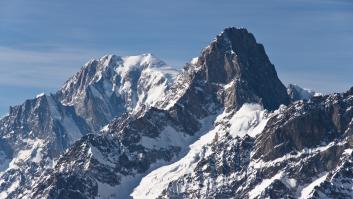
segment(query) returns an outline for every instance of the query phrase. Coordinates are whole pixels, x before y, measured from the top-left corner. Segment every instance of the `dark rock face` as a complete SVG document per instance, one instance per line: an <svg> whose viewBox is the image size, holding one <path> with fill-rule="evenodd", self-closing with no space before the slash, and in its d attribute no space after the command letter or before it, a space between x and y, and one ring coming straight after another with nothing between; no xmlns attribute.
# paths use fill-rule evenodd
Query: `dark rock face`
<svg viewBox="0 0 353 199"><path fill-rule="evenodd" d="M287 109L286 113L282 114L280 118L273 118L268 122L267 126L264 130L264 133L259 136L259 147L258 152L253 156L256 157L264 156L262 157L266 160L272 160L292 151L317 146L334 141L336 139L341 138L348 129L353 116L353 111L349 108L352 104L350 98L342 98L346 94L340 95L335 95L315 98L310 102L305 103L301 102L295 103ZM273 129L277 129L274 132Z"/></svg>
<svg viewBox="0 0 353 199"><path fill-rule="evenodd" d="M260 99L259 103L263 104L265 108L272 110L276 109L281 104L289 104L289 99L284 86L278 78L274 67L269 60L265 52L263 45L257 43L254 36L245 29L227 28L222 34L218 35L215 41L211 43L209 47L204 50L197 63L205 67L204 74L206 80L213 83L228 83L234 79L239 80L235 83L238 84L247 85L243 90L247 93L252 93ZM235 91L241 93L243 91L238 91L239 88Z"/></svg>
<svg viewBox="0 0 353 199"><path fill-rule="evenodd" d="M9 189L14 189L18 197L21 193L21 189L30 189L31 182L38 178L44 171L52 165L53 158L57 157L61 154L70 146L81 137L91 132L91 130L84 119L76 115L73 107L68 106L64 106L58 102L54 95L43 95L31 100L28 100L21 105L10 108L10 112L7 116L0 120L0 164L1 174L0 178L3 182L0 186L0 192L4 192ZM19 187L10 188L16 183ZM15 197L14 194L6 197Z"/></svg>
<svg viewBox="0 0 353 199"><path fill-rule="evenodd" d="M24 104L10 108L10 112L8 116L4 117L1 121L0 126L1 126L0 133L1 136L14 150L19 149L21 144L29 139L41 139L45 140L47 139L52 141L52 152L59 154L71 144L75 141L73 133L84 135L90 132L90 129L84 120L76 115L73 107L65 106L61 105L53 95L46 96L44 95L31 100L27 100ZM70 122L74 125L69 128L66 124Z"/></svg>

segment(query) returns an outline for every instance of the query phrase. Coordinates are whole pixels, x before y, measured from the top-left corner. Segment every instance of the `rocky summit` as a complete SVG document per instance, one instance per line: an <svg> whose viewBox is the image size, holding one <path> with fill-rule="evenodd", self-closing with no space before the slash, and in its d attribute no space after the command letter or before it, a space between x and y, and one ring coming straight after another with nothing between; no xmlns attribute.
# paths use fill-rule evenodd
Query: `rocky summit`
<svg viewBox="0 0 353 199"><path fill-rule="evenodd" d="M80 71L70 78L57 93L38 96L10 109L9 114L0 120L0 198L124 198L149 199L176 198L353 198L353 136L353 88L346 92L324 95L294 85L284 86L278 77L274 66L270 61L263 47L247 29L230 27L221 33L179 72L151 54L124 57L109 55L90 61L82 67Z"/></svg>

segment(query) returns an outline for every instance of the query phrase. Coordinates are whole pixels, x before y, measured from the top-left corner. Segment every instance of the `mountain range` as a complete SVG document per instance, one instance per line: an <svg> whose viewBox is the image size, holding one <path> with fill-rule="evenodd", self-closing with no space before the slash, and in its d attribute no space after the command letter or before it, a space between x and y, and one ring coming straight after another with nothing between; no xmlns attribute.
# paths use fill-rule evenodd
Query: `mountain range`
<svg viewBox="0 0 353 199"><path fill-rule="evenodd" d="M262 45L258 43L253 35L243 28L228 27L222 32L195 58L186 63L182 70L177 70L151 54L123 57L115 55L107 55L97 60L91 60L83 66L81 70L68 79L56 93L39 95L17 106L11 107L8 114L0 120L0 198L159 198L349 198L353 198L353 86L348 92L325 95L291 84L286 87L280 80Z"/></svg>

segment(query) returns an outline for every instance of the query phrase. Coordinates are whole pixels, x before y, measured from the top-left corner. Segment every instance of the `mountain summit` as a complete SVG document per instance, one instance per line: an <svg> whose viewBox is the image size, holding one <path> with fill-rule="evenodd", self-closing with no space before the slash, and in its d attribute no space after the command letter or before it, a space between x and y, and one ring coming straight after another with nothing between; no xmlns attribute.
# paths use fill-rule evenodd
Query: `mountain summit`
<svg viewBox="0 0 353 199"><path fill-rule="evenodd" d="M160 96L164 95L165 91L170 87L178 71L169 66L164 62L160 60L151 54L142 54L144 55L122 57L114 55L108 55L103 57L98 60L93 60L89 62L77 73L67 81L64 85L57 93L57 95L62 104L75 106L76 113L87 119L94 129L97 130L114 118L120 116L125 113L139 110L145 106L153 106L157 101Z"/></svg>
<svg viewBox="0 0 353 199"><path fill-rule="evenodd" d="M277 109L280 104L289 104L289 99L285 87L278 78L274 67L269 60L265 52L263 45L257 43L254 36L245 29L241 28L240 29L232 27L234 28L227 28L220 34L216 38L208 47L204 49L196 64L201 66L206 80L212 83L222 83L227 84L233 81L235 85L234 89L239 93L245 93L250 97L257 97L260 99L238 99L245 101L257 101L263 104L265 108L270 110ZM242 95L236 94L238 98L242 98Z"/></svg>

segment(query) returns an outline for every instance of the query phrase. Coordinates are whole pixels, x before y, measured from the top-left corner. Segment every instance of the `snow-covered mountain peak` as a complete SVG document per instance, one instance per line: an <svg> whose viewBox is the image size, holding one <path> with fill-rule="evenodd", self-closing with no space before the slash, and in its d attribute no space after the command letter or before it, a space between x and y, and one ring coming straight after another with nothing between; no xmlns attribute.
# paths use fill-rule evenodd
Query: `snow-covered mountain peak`
<svg viewBox="0 0 353 199"><path fill-rule="evenodd" d="M285 87L278 78L274 65L270 61L262 44L258 43L252 33L243 28L230 27L226 29L220 34L202 51L200 56L191 60L186 69L190 74L189 76L199 82L204 81L212 85L226 85L233 81L232 88L228 90L234 95L231 99L235 99L240 103L235 106L239 109L244 102L258 102L264 105L265 108L275 110L281 104L288 104L289 100Z"/></svg>
<svg viewBox="0 0 353 199"><path fill-rule="evenodd" d="M67 93L73 90L78 94L80 94L91 85L107 80L111 82L116 80L113 76L119 75L122 79L131 74L128 73L141 73L142 70L149 68L160 68L162 72L168 73L169 72L174 74L172 75L176 75L177 71L172 69L173 68L167 65L167 64L156 57L149 53L135 56L125 56L123 57L115 55L105 55L99 59L95 59L88 62L83 66L79 72L78 72L65 83L62 88L59 92L63 93ZM64 104L75 104L75 99L70 99L74 96L70 95L62 98Z"/></svg>
<svg viewBox="0 0 353 199"><path fill-rule="evenodd" d="M108 54L110 55L105 55L99 59L99 62L103 63L103 66L107 66L116 65L120 62L121 62L122 58L119 56L112 54Z"/></svg>
<svg viewBox="0 0 353 199"><path fill-rule="evenodd" d="M319 96L323 96L323 94L316 92L310 89L303 88L295 84L289 84L287 87L287 92L290 97L292 101L303 100L308 100L312 98L312 97Z"/></svg>
<svg viewBox="0 0 353 199"><path fill-rule="evenodd" d="M128 56L122 57L122 61L115 70L115 72L121 76L121 81L122 83L125 78L128 78L133 81L136 75L155 75L159 74L164 76L169 79L173 79L178 73L180 71L178 71L172 67L167 65L165 62L156 57L150 53L146 54L139 55L133 56ZM152 74L152 73L156 73L156 74Z"/></svg>
<svg viewBox="0 0 353 199"><path fill-rule="evenodd" d="M138 66L157 67L166 66L167 64L163 61L158 58L157 57L150 53L147 53L145 54L133 56L126 56L122 58L124 62L123 66L125 67Z"/></svg>
<svg viewBox="0 0 353 199"><path fill-rule="evenodd" d="M66 105L74 106L76 111L81 117L88 118L95 129L100 128L113 118L119 116L124 113L136 111L147 106L154 106L158 99L163 98L167 89L172 83L179 72L156 57L149 53L135 56L127 56L105 55L99 59L90 61L78 72L65 83L61 90L58 91L57 95L60 101ZM101 117L96 118L97 114Z"/></svg>

